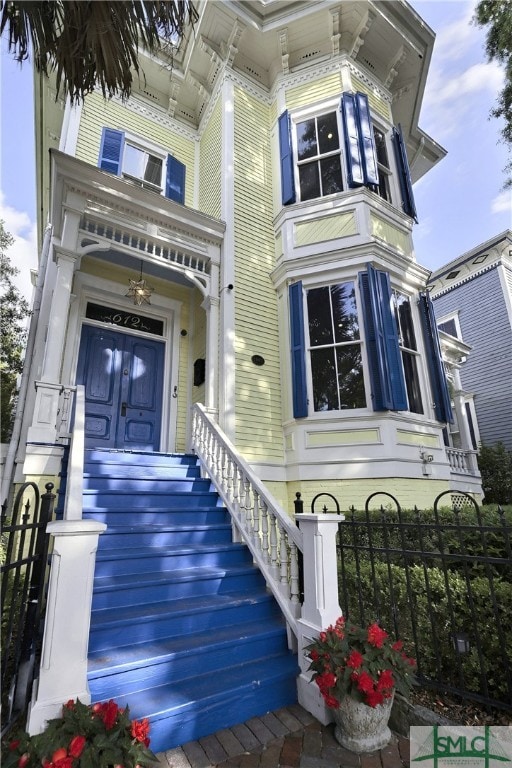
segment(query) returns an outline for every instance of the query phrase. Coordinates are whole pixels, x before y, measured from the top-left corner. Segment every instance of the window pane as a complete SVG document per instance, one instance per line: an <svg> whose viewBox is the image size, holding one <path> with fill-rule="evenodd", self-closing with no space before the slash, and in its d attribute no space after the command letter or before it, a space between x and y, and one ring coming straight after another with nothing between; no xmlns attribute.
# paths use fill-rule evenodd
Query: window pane
<svg viewBox="0 0 512 768"><path fill-rule="evenodd" d="M146 159L147 161L146 166L145 173L143 178L147 181L157 186L161 186L162 174L162 160L158 158L151 155L146 155Z"/></svg>
<svg viewBox="0 0 512 768"><path fill-rule="evenodd" d="M319 154L325 154L329 152L334 151L339 148L339 140L336 113L333 112L319 117L317 121L318 131Z"/></svg>
<svg viewBox="0 0 512 768"><path fill-rule="evenodd" d="M336 156L325 158L320 161L322 185L322 196L335 193L343 190L341 171L340 155L336 155Z"/></svg>
<svg viewBox="0 0 512 768"><path fill-rule="evenodd" d="M409 407L409 411L415 413L423 414L423 409L418 377L417 370L417 364L415 356L406 352L402 352L402 357Z"/></svg>
<svg viewBox="0 0 512 768"><path fill-rule="evenodd" d="M328 287L309 290L307 294L310 345L315 346L329 344L333 344L332 321Z"/></svg>
<svg viewBox="0 0 512 768"><path fill-rule="evenodd" d="M318 171L318 163L316 162L306 164L299 167L299 175L301 195L301 200L307 200L316 198L320 196L320 187Z"/></svg>
<svg viewBox="0 0 512 768"><path fill-rule="evenodd" d="M389 188L389 182L388 175L378 168L378 175L379 185L378 192L379 196L389 202L391 202L391 198Z"/></svg>
<svg viewBox="0 0 512 768"><path fill-rule="evenodd" d="M359 330L354 285L353 281L333 286L330 288L331 295L335 340L337 342L352 341L359 338Z"/></svg>
<svg viewBox="0 0 512 768"><path fill-rule="evenodd" d="M396 294L396 299L398 310L398 317L401 339L401 345L409 349L415 350L417 349L410 302L409 298L400 294Z"/></svg>
<svg viewBox="0 0 512 768"><path fill-rule="evenodd" d="M339 410L338 395L336 377L335 352L334 348L316 349L311 351L311 358L314 411Z"/></svg>
<svg viewBox="0 0 512 768"><path fill-rule="evenodd" d="M378 163L389 169L389 164L387 150L384 133L378 129L374 127L374 138Z"/></svg>
<svg viewBox="0 0 512 768"><path fill-rule="evenodd" d="M365 408L366 404L360 345L347 345L336 348L337 359L340 408L344 409Z"/></svg>
<svg viewBox="0 0 512 768"><path fill-rule="evenodd" d="M444 331L444 332L453 336L456 338L458 337L456 324L454 319L450 319L450 320L443 322L438 325L439 330Z"/></svg>
<svg viewBox="0 0 512 768"><path fill-rule="evenodd" d="M144 163L145 159L144 157L145 153L141 150L127 143L125 145L123 160L123 171L124 171L132 176L139 178L144 178Z"/></svg>
<svg viewBox="0 0 512 768"><path fill-rule="evenodd" d="M317 155L317 150L316 127L314 118L297 124L297 143L298 159L301 160Z"/></svg>

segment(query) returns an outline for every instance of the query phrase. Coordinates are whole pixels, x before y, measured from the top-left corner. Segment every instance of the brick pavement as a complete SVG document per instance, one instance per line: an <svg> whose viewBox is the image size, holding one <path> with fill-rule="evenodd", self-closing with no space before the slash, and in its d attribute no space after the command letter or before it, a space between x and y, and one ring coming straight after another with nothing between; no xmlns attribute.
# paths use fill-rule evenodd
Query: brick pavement
<svg viewBox="0 0 512 768"><path fill-rule="evenodd" d="M379 752L357 755L345 749L334 739L334 725L323 726L298 704L256 718L158 755L158 768L409 768L409 740L393 734L391 742Z"/></svg>

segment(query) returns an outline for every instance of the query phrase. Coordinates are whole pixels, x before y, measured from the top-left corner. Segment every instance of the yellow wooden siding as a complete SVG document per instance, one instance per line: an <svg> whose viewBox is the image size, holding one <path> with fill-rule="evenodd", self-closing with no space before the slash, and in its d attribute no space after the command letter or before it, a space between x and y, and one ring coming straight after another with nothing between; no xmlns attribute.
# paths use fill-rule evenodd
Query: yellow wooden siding
<svg viewBox="0 0 512 768"><path fill-rule="evenodd" d="M235 179L235 314L236 386L236 441L239 448L249 460L281 460L283 456L281 393L278 340L277 297L269 275L275 264L274 235L272 216L272 188L270 144L270 109L248 94L237 88L235 92L235 136L234 157ZM255 366L250 359L255 354L260 355L266 360L263 366Z"/></svg>
<svg viewBox="0 0 512 768"><path fill-rule="evenodd" d="M203 297L197 289L194 293L193 312L194 316L193 321L192 356L192 362L197 360L206 358L206 315L205 310L200 307ZM192 403L197 402L204 403L205 383L198 386L193 385L192 380Z"/></svg>
<svg viewBox="0 0 512 768"><path fill-rule="evenodd" d="M363 429L359 430L336 430L312 431L306 433L306 447L317 447L339 445L349 445L374 444L380 442L380 434L378 429Z"/></svg>
<svg viewBox="0 0 512 768"><path fill-rule="evenodd" d="M319 243L356 234L357 230L355 216L353 212L337 214L322 217L309 221L297 223L294 228L294 236L295 246L298 247L315 243Z"/></svg>
<svg viewBox="0 0 512 768"><path fill-rule="evenodd" d="M199 210L220 220L221 214L221 204L222 170L221 166L222 112L221 98L219 97L208 123L202 135L200 142L199 183Z"/></svg>
<svg viewBox="0 0 512 768"><path fill-rule="evenodd" d="M174 132L171 125L167 128L149 118L128 109L117 101L104 100L101 95L94 93L86 97L83 107L77 143L76 157L97 167L103 126L121 130L126 130L142 139L147 139L173 156L186 165L185 192L185 203L188 207L193 205L195 158L194 141Z"/></svg>
<svg viewBox="0 0 512 768"><path fill-rule="evenodd" d="M396 435L398 444L414 445L435 448L439 448L439 439L437 435L428 434L408 431L409 430L401 430L397 429Z"/></svg>
<svg viewBox="0 0 512 768"><path fill-rule="evenodd" d="M377 478L373 479L365 478L363 482L357 478L352 480L339 480L333 479L317 481L291 482L287 484L288 498L286 509L292 510L296 492L300 492L304 505L304 512L310 512L312 499L319 493L326 490L337 498L342 512L348 510L352 505L358 510L364 509L366 500L372 493L383 492L389 493L397 499L403 509L413 509L415 505L421 509L432 507L433 502L437 495L449 489L449 483L443 480L402 478ZM385 497L378 496L370 503L371 509L378 509L382 503L386 504ZM315 508L317 512L322 508L323 500L319 499ZM335 511L335 506L333 502L329 507L329 511Z"/></svg>
<svg viewBox="0 0 512 768"><path fill-rule="evenodd" d="M287 109L291 109L309 105L324 99L341 93L342 87L341 74L336 72L314 81L302 84L293 88L287 89L285 96Z"/></svg>
<svg viewBox="0 0 512 768"><path fill-rule="evenodd" d="M391 116L390 107L387 101L376 90L371 88L368 84L354 76L352 76L352 82L353 90L365 93L368 97L369 104L371 109L383 117L387 120L391 120Z"/></svg>
<svg viewBox="0 0 512 768"><path fill-rule="evenodd" d="M371 231L372 235L394 247L400 253L406 255L410 254L410 240L409 236L385 220L371 212Z"/></svg>

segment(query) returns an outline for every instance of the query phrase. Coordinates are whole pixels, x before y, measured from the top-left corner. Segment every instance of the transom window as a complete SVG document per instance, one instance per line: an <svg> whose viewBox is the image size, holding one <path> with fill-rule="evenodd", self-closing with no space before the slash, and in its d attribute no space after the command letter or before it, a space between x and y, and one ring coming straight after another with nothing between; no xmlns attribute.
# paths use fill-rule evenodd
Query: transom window
<svg viewBox="0 0 512 768"><path fill-rule="evenodd" d="M296 123L297 152L298 168L301 201L326 196L343 190L342 178L341 153L337 113L331 112Z"/></svg>
<svg viewBox="0 0 512 768"><path fill-rule="evenodd" d="M162 182L163 162L162 158L154 155L149 152L126 141L124 147L122 166L123 175L144 187L152 189L161 193L163 187Z"/></svg>
<svg viewBox="0 0 512 768"><path fill-rule="evenodd" d="M311 370L314 410L321 411L362 408L366 407L366 399L363 373L359 324L354 281L307 290L307 305Z"/></svg>
<svg viewBox="0 0 512 768"><path fill-rule="evenodd" d="M394 290L392 294L392 303L398 331L398 338L404 372L409 409L411 412L423 414L423 409L417 364L418 353L413 321L410 298Z"/></svg>

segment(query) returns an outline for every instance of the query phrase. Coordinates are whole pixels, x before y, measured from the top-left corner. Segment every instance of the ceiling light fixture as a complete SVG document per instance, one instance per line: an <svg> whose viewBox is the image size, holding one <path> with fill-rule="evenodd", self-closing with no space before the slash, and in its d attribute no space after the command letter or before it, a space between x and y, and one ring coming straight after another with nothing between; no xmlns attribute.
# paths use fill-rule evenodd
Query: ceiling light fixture
<svg viewBox="0 0 512 768"><path fill-rule="evenodd" d="M129 279L129 289L126 296L132 298L134 305L141 306L143 303L150 304L150 297L154 290L147 284L146 280L142 278L142 271L143 267L141 262L140 275L138 280Z"/></svg>

